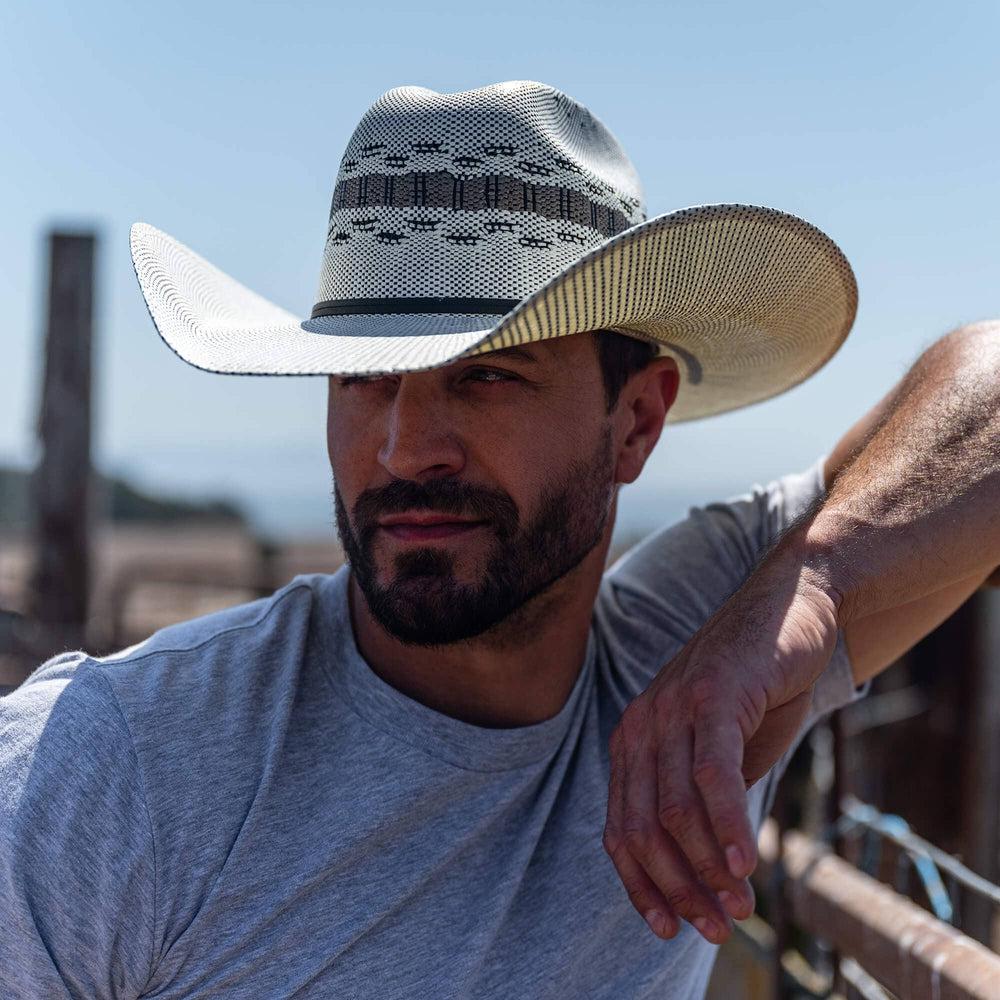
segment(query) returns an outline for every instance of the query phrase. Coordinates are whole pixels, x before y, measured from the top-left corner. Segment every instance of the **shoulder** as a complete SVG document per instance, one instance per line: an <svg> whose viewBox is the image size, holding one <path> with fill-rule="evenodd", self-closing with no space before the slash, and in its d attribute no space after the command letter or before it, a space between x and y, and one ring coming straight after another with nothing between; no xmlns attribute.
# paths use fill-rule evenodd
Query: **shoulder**
<svg viewBox="0 0 1000 1000"><path fill-rule="evenodd" d="M261 715L272 708L279 689L293 687L306 659L311 620L328 576L299 576L269 597L166 628L139 644L105 657L91 657L84 653L65 653L41 665L20 687L0 701L0 726L6 726L5 739L30 747L43 729L65 743L88 739L93 743L128 737L143 766L169 759L172 748L204 749L252 731Z"/></svg>
<svg viewBox="0 0 1000 1000"><path fill-rule="evenodd" d="M65 822L68 803L89 803L95 808L110 795L124 805L126 801L142 804L144 798L129 729L113 691L84 654L67 653L46 662L25 684L0 700L0 838L9 845L27 844L41 831Z"/></svg>
<svg viewBox="0 0 1000 1000"><path fill-rule="evenodd" d="M822 471L825 455L802 471L793 472L763 484L755 483L744 493L690 508L685 519L660 529L623 554L606 572L602 586L607 596L626 602L636 611L646 608L678 617L678 625L694 632L745 579L766 551L793 522L825 494Z"/></svg>
<svg viewBox="0 0 1000 1000"><path fill-rule="evenodd" d="M95 658L95 662L106 666L109 673L126 672L140 664L147 665L170 659L201 658L212 663L219 651L229 651L236 647L249 649L268 642L307 617L326 577L319 575L297 577L269 596L161 629L144 641L113 654Z"/></svg>
<svg viewBox="0 0 1000 1000"><path fill-rule="evenodd" d="M78 653L61 654L41 666L14 692L0 699L0 918L18 923L17 949L40 982L52 976L50 949L66 964L79 958L88 976L107 976L111 962L126 963L130 983L145 983L162 926L162 910L188 883L214 879L258 789L269 753L280 751L284 721L296 699L300 675L307 663L310 628L332 577L301 577L267 598L159 631L143 643L101 659Z"/></svg>
<svg viewBox="0 0 1000 1000"><path fill-rule="evenodd" d="M85 984L86 996L112 996L111 980L115 978L135 996L149 974L154 924L155 854L143 779L128 726L112 691L98 669L82 654L66 654L49 661L25 684L0 700L0 926L0 983L15 990L11 995L63 995L65 980ZM14 987L31 981L40 992L21 993Z"/></svg>
<svg viewBox="0 0 1000 1000"><path fill-rule="evenodd" d="M162 629L141 643L121 651L92 661L118 696L126 713L145 705L161 714L167 705L190 703L193 698L202 705L220 708L225 698L231 706L234 693L249 699L257 686L279 678L305 655L311 622L327 576L299 576L270 596Z"/></svg>
<svg viewBox="0 0 1000 1000"><path fill-rule="evenodd" d="M116 761L127 769L132 755L127 726L111 689L94 668L93 662L83 653L65 653L46 662L23 684L12 693L0 699L0 781L9 796L5 801L11 816L18 813L13 797L22 798L29 791L42 803L47 785L66 783L75 770L84 776L98 773L97 765Z"/></svg>

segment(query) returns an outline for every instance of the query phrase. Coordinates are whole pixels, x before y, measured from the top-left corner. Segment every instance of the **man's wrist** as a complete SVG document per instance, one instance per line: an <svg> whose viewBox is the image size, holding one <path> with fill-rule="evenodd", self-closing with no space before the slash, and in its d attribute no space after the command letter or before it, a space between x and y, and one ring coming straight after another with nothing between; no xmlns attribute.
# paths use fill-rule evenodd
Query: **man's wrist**
<svg viewBox="0 0 1000 1000"><path fill-rule="evenodd" d="M796 592L803 599L820 606L824 614L831 613L838 628L842 628L857 615L859 583L844 560L843 529L838 524L837 513L820 511L814 518L795 527L784 536L768 558L777 574L792 575L796 580Z"/></svg>

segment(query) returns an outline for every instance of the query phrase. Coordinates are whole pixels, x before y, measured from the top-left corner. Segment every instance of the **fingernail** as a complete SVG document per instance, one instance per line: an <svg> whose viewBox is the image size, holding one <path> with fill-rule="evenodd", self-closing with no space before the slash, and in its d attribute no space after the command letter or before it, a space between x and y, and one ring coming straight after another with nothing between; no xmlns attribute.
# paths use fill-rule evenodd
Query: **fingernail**
<svg viewBox="0 0 1000 1000"><path fill-rule="evenodd" d="M665 929L665 919L659 911L655 910L645 912L644 917L653 932L659 936L663 936Z"/></svg>
<svg viewBox="0 0 1000 1000"><path fill-rule="evenodd" d="M741 851L735 844L731 844L726 847L725 851L727 862L730 872L734 877L739 878L743 877L744 873L744 859Z"/></svg>
<svg viewBox="0 0 1000 1000"><path fill-rule="evenodd" d="M718 930L714 922L702 916L694 919L693 923L697 930L707 939L714 943L714 939L718 936Z"/></svg>
<svg viewBox="0 0 1000 1000"><path fill-rule="evenodd" d="M738 902L731 892L725 890L721 890L718 895L719 900L722 905L730 915L733 915L732 911L736 908Z"/></svg>

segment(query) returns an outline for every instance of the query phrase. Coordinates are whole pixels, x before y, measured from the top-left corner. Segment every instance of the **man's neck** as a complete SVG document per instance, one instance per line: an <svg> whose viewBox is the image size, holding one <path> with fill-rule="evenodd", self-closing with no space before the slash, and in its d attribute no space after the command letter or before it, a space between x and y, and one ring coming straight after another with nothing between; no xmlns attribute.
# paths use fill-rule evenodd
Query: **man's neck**
<svg viewBox="0 0 1000 1000"><path fill-rule="evenodd" d="M349 583L350 618L360 653L374 672L398 691L436 711L471 724L491 728L526 726L554 717L565 704L584 663L593 608L604 567L611 534L610 524L603 539L576 568L492 629L472 640L430 648L403 643L388 634L374 619L352 573Z"/></svg>

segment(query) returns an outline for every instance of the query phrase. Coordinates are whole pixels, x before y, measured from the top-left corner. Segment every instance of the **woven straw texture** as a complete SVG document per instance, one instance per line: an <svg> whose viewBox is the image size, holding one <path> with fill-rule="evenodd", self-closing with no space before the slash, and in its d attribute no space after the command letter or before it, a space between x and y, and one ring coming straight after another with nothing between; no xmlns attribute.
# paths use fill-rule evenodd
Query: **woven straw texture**
<svg viewBox="0 0 1000 1000"><path fill-rule="evenodd" d="M317 301L400 296L424 297L451 296L522 299L589 249L646 218L638 175L617 140L586 108L553 87L519 80L449 95L411 86L391 90L374 103L359 123L342 159L334 191Z"/></svg>
<svg viewBox="0 0 1000 1000"><path fill-rule="evenodd" d="M847 335L856 314L857 290L851 267L834 243L810 223L776 210L741 204L691 207L646 221L642 193L635 171L612 134L577 102L543 84L515 82L452 95L405 87L388 92L368 110L347 147L335 185L314 319L301 319L263 299L166 234L144 223L132 226L131 245L135 269L155 325L172 350L195 367L227 374L291 375L418 371L506 346L598 329L612 329L652 340L677 359L684 380L668 419L674 422L708 416L765 399L800 383L829 359ZM381 312L380 302L403 299L417 311Z"/></svg>

